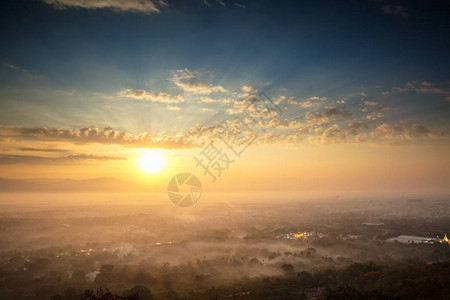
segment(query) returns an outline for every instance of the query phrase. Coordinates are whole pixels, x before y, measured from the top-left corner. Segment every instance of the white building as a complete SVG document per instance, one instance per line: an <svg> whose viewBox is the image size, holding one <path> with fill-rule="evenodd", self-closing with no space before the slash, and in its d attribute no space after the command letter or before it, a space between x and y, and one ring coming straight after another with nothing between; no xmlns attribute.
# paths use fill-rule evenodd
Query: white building
<svg viewBox="0 0 450 300"><path fill-rule="evenodd" d="M434 242L435 239L429 237L411 236L405 235L401 235L396 237L395 237L385 240L388 242L393 242L397 241L397 242L405 244L418 243L430 243Z"/></svg>

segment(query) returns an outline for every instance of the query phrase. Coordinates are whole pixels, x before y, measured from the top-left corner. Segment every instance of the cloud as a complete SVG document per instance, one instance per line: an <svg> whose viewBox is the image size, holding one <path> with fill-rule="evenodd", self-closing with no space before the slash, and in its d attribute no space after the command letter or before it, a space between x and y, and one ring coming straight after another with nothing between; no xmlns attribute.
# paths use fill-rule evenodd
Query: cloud
<svg viewBox="0 0 450 300"><path fill-rule="evenodd" d="M380 139L402 139L411 140L418 137L420 138L425 137L443 137L448 136L444 133L440 132L437 133L433 132L428 128L422 125L417 124L405 125L392 125L384 123L378 126L371 131L369 135L373 140Z"/></svg>
<svg viewBox="0 0 450 300"><path fill-rule="evenodd" d="M333 108L319 112L306 114L303 121L288 119L279 119L279 116L271 115L258 120L246 118L240 118L213 123L209 125L197 125L191 128L184 133L173 136L163 136L157 137L144 133L134 135L130 133L116 131L108 127L101 129L94 127L85 127L81 129L66 129L28 128L0 125L0 137L4 137L14 143L22 141L30 142L69 142L75 145L82 145L91 143L120 145L129 147L144 148L158 148L171 149L198 148L219 137L222 139L233 140L244 133L248 140L254 139L258 142L265 144L286 143L291 144L304 142L322 144L345 143L393 143L420 138L438 138L447 137L447 133L435 132L421 124L391 124L385 123L371 127L364 121L355 121L349 122L345 125L334 124L330 121L342 120L351 116L353 114ZM0 164L23 163L49 163L53 162L66 163L73 161L120 159L114 157L79 154L53 158L39 156L17 155L3 155ZM246 124L242 130L242 120ZM261 128L269 129L261 133Z"/></svg>
<svg viewBox="0 0 450 300"><path fill-rule="evenodd" d="M167 108L170 110L181 110L181 108L177 106L172 105L168 105Z"/></svg>
<svg viewBox="0 0 450 300"><path fill-rule="evenodd" d="M245 9L247 7L245 5L235 2L234 5L241 8Z"/></svg>
<svg viewBox="0 0 450 300"><path fill-rule="evenodd" d="M225 111L229 114L238 114L245 113L254 118L257 118L270 119L278 117L280 115L275 111L270 111L266 108L258 109L252 104L248 106L247 106L241 102L242 104L238 103L240 102L235 102L234 108L230 108Z"/></svg>
<svg viewBox="0 0 450 300"><path fill-rule="evenodd" d="M233 103L237 100L230 98L221 98L217 99L206 96L204 96L197 99L198 104L199 103L225 103Z"/></svg>
<svg viewBox="0 0 450 300"><path fill-rule="evenodd" d="M337 124L333 124L332 126L325 129L321 128L317 128L314 135L308 137L308 141L311 143L323 144L327 144L344 142L348 141L348 136L353 135L358 135L356 134L351 134L345 129L341 129L341 127Z"/></svg>
<svg viewBox="0 0 450 300"><path fill-rule="evenodd" d="M313 96L298 104L303 108L314 107L319 107L323 105L324 104L320 101L325 101L328 99L325 97L321 97ZM290 103L289 100L288 103Z"/></svg>
<svg viewBox="0 0 450 300"><path fill-rule="evenodd" d="M304 100L301 100L297 97L292 97L280 96L275 102L277 105L283 103L287 103L292 105L296 105L300 107L306 108L315 107L319 107L323 106L323 101L327 101L327 97L321 97L315 96L308 98Z"/></svg>
<svg viewBox="0 0 450 300"><path fill-rule="evenodd" d="M334 124L329 127L318 127L314 130L314 134L308 136L308 141L311 143L324 144L347 143L373 143L392 144L392 142L402 142L419 138L434 138L447 137L446 133L438 132L439 133L433 132L428 128L422 125L416 124L395 124L393 125L384 123L373 128L369 128L368 125L363 122L354 122L346 124L348 126L342 127L337 124Z"/></svg>
<svg viewBox="0 0 450 300"><path fill-rule="evenodd" d="M170 103L177 103L184 102L184 99L180 94L175 96L166 93L160 92L158 93L148 92L144 90L124 89L116 93L118 96L123 97L135 99L146 100L153 102Z"/></svg>
<svg viewBox="0 0 450 300"><path fill-rule="evenodd" d="M29 71L26 69L19 66L12 64L6 63L3 65L9 69L19 71L24 73L28 73Z"/></svg>
<svg viewBox="0 0 450 300"><path fill-rule="evenodd" d="M247 86L245 85L240 88L240 89L242 92L243 93L238 93L237 97L244 98L248 97L252 94L254 94L258 93L258 89L255 88L251 86Z"/></svg>
<svg viewBox="0 0 450 300"><path fill-rule="evenodd" d="M57 9L79 8L90 9L111 9L115 11L124 11L144 13L148 14L153 13L159 13L162 6L167 6L167 3L161 0L42 0L46 3L51 5Z"/></svg>
<svg viewBox="0 0 450 300"><path fill-rule="evenodd" d="M173 77L170 79L173 83L184 91L196 94L209 94L219 92L227 92L227 90L221 86L206 83L200 80L196 77L195 73L187 69L177 70Z"/></svg>
<svg viewBox="0 0 450 300"><path fill-rule="evenodd" d="M410 92L424 93L435 94L450 94L450 89L447 87L440 87L436 84L425 81L421 82L415 81L411 82L406 83L404 87L395 87L388 91L383 92L382 94L387 95L399 93Z"/></svg>
<svg viewBox="0 0 450 300"><path fill-rule="evenodd" d="M66 163L84 161L93 161L98 160L102 161L111 160L125 160L127 159L122 157L104 156L99 156L91 154L80 154L57 157L31 156L33 155L18 155L0 154L0 165L19 164L49 164Z"/></svg>
<svg viewBox="0 0 450 300"><path fill-rule="evenodd" d="M327 128L320 127L315 130L315 135L309 136L308 140L310 143L325 144L348 143L360 143L367 142L366 136L367 136L368 125L362 122L349 122L346 126L342 127L337 124L334 124Z"/></svg>
<svg viewBox="0 0 450 300"><path fill-rule="evenodd" d="M383 6L383 12L386 14L388 14L403 17L408 17L408 10L406 7L399 5L387 5Z"/></svg>
<svg viewBox="0 0 450 300"><path fill-rule="evenodd" d="M337 121L343 119L348 118L352 116L352 113L342 110L335 108L329 108L322 111L311 113L309 112L305 114L305 119L310 123L318 124L329 123L333 121Z"/></svg>
<svg viewBox="0 0 450 300"><path fill-rule="evenodd" d="M389 108L390 107L381 104L377 102L365 100L363 100L362 103L366 105L368 107L372 109L379 110L388 110ZM368 112L369 110L366 108L364 108L360 111L364 112Z"/></svg>
<svg viewBox="0 0 450 300"><path fill-rule="evenodd" d="M251 95L246 98L242 100L238 100L234 101L232 108L226 109L227 114L245 114L253 118L257 118L270 119L278 117L279 113L275 109L271 109L268 105L268 103L263 100L259 97L255 95Z"/></svg>
<svg viewBox="0 0 450 300"><path fill-rule="evenodd" d="M285 129L305 129L307 126L295 120L291 120L285 119L281 120L277 118L275 118L269 121L263 120L259 121L258 125L262 127L268 128Z"/></svg>
<svg viewBox="0 0 450 300"><path fill-rule="evenodd" d="M251 86L247 86L245 85L241 87L241 90L246 93L257 93L258 91L259 90Z"/></svg>
<svg viewBox="0 0 450 300"><path fill-rule="evenodd" d="M64 141L76 144L87 144L91 143L108 144L113 144L143 148L163 148L167 149L188 148L196 147L201 145L202 141L193 140L186 136L167 136L167 135L156 137L145 132L138 134L133 134L126 132L120 132L108 127L101 129L94 127L84 127L80 129L48 128L43 127L37 128L31 128L11 126L6 126L0 125L0 137L19 140L56 141Z"/></svg>
<svg viewBox="0 0 450 300"><path fill-rule="evenodd" d="M63 149L45 148L33 148L28 147L24 148L19 148L17 149L21 151L38 152L56 152L58 153L67 152L70 150Z"/></svg>
<svg viewBox="0 0 450 300"><path fill-rule="evenodd" d="M366 119L373 121L374 121L383 117L383 115L379 112L373 112L369 114L366 117Z"/></svg>
<svg viewBox="0 0 450 300"><path fill-rule="evenodd" d="M285 96L282 96L278 97L278 98L274 100L274 103L277 105L279 105L285 102L286 102L287 97Z"/></svg>
<svg viewBox="0 0 450 300"><path fill-rule="evenodd" d="M375 102L364 100L366 101L361 101L368 106L377 106L378 104L379 103Z"/></svg>

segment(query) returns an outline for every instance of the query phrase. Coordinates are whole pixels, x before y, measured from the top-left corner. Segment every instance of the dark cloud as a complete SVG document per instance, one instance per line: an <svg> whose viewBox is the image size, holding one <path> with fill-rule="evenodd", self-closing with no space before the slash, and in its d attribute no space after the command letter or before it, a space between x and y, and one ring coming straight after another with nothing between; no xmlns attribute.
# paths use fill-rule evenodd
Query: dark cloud
<svg viewBox="0 0 450 300"><path fill-rule="evenodd" d="M185 136L167 136L155 137L147 133L133 134L126 132L120 132L108 127L101 129L94 127L84 127L80 129L47 128L43 127L39 128L30 128L11 126L6 126L0 125L0 136L5 137L11 137L17 139L29 139L51 141L68 141L77 144L99 143L104 144L116 144L136 147L155 148L165 148L169 149L180 148L188 148L196 146L194 141Z"/></svg>
<svg viewBox="0 0 450 300"><path fill-rule="evenodd" d="M127 1L119 0L53 0L42 0L46 3L51 5L57 9L79 8L90 9L111 9L115 11L124 11L144 13L148 14L151 13L156 13L160 12L160 8L167 5L166 1L160 0L125 0Z"/></svg>
<svg viewBox="0 0 450 300"><path fill-rule="evenodd" d="M59 157L48 157L40 156L24 155L20 155L0 154L0 165L19 164L61 164L74 162L87 161L95 161L118 160L126 160L126 158L109 156L99 156L91 154L78 154Z"/></svg>
<svg viewBox="0 0 450 300"><path fill-rule="evenodd" d="M406 7L399 5L387 5L383 6L383 12L386 14L388 14L403 17L408 17L409 13L408 14L408 10Z"/></svg>
<svg viewBox="0 0 450 300"><path fill-rule="evenodd" d="M26 147L28 148L18 148L18 150L22 151L39 152L55 152L59 153L68 152L70 151L65 149L61 149L43 148L32 148Z"/></svg>

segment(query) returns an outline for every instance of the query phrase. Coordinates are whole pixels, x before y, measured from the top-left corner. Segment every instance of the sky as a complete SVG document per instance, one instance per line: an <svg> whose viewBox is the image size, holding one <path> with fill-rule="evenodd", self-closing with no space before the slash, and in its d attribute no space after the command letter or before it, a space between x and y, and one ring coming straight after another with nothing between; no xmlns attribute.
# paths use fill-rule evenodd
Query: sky
<svg viewBox="0 0 450 300"><path fill-rule="evenodd" d="M282 191L300 195L447 195L450 191L450 120L450 37L449 4L444 1L408 1L374 0L351 1L185 0L8 0L0 2L0 185L4 191L145 191L166 192L168 181L176 174L188 172L198 177L205 192L238 191L248 192Z"/></svg>

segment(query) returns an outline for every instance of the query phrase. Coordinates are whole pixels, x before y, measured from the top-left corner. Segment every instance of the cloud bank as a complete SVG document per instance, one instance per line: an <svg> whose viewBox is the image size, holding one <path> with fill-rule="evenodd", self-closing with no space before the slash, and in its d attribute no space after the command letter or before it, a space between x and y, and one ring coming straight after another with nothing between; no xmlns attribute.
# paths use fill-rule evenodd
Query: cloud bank
<svg viewBox="0 0 450 300"><path fill-rule="evenodd" d="M115 11L123 11L144 13L148 14L153 13L159 13L161 8L162 7L167 6L167 3L161 0L42 0L46 3L51 5L57 9L79 8L90 9L111 9Z"/></svg>

